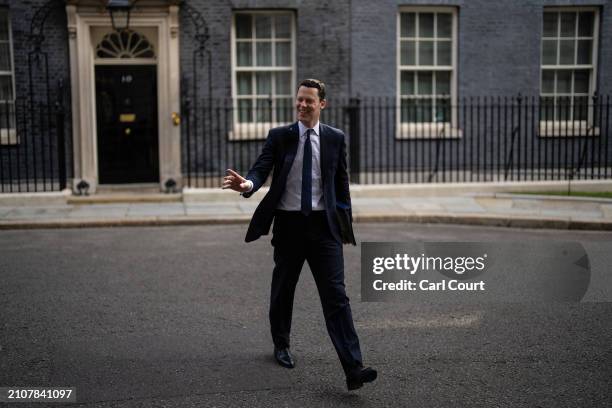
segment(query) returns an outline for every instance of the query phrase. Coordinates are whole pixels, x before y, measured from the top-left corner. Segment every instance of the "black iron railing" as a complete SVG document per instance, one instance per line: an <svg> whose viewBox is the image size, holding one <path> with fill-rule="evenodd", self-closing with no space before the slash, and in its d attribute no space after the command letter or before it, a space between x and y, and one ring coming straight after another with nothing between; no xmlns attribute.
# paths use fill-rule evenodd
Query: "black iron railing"
<svg viewBox="0 0 612 408"><path fill-rule="evenodd" d="M394 98L369 98L342 100L331 100L322 114L322 122L344 130L347 138L351 179L354 183L371 184L445 182L472 182L595 179L612 178L612 145L610 141L610 101L608 96L583 99L550 101L537 97L478 97L462 99L452 106L444 101L424 98L399 101ZM196 112L190 104L183 106L183 167L186 184L192 187L219 187L226 168L233 168L245 175L260 152L269 128L283 124L272 120L279 117L290 123L294 108L272 100L261 103L242 104L240 108L232 100L201 100Z"/></svg>
<svg viewBox="0 0 612 408"><path fill-rule="evenodd" d="M0 102L0 193L57 191L66 188L67 181L66 138L67 130L66 115L62 105L57 103L50 106L45 103L18 99L10 102Z"/></svg>
<svg viewBox="0 0 612 408"><path fill-rule="evenodd" d="M612 179L612 144L610 140L610 100L609 96L570 101L557 100L555 104L539 97L486 97L462 99L452 106L425 98L401 101L391 98L331 99L321 118L322 122L343 130L346 134L352 183L369 184L442 182L477 182L543 180ZM185 186L219 188L227 167L246 174L260 152L270 127L292 122L295 109L284 101L265 100L258 103L242 103L241 108L231 100L205 99L196 104L185 102L182 108L182 163ZM71 146L69 120L61 102L51 104L26 100L0 103L0 192L21 192L56 191L65 188L72 163L66 158Z"/></svg>

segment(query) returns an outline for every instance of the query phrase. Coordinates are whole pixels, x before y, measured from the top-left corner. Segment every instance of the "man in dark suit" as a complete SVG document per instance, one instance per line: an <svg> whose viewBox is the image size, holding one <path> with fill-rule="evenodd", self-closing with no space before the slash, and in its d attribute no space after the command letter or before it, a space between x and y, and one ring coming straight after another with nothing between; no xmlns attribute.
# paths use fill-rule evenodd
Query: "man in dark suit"
<svg viewBox="0 0 612 408"><path fill-rule="evenodd" d="M320 112L326 107L325 86L320 80L308 79L299 84L296 99L298 122L291 125L271 129L260 155L245 178L229 168L222 187L240 192L245 197L249 197L263 185L270 172L274 170L270 188L253 215L245 240L249 242L267 234L274 219L272 244L274 248L274 263L269 316L276 360L283 367L294 368L294 361L289 349L293 301L295 290L303 264L307 261L313 273L323 308L327 329L344 370L349 390L360 388L364 383L376 380L377 372L371 368L363 368L359 341L354 326L348 298L345 293L342 243L343 235L336 211L347 211L350 217L350 198L346 156L346 145L343 132L319 122Z"/></svg>

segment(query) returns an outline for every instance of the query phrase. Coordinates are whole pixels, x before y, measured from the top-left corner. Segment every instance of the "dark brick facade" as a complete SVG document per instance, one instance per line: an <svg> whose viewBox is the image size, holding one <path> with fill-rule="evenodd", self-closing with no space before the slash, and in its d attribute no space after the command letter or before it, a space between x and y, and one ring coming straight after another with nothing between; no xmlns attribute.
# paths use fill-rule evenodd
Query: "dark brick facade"
<svg viewBox="0 0 612 408"><path fill-rule="evenodd" d="M609 94L612 90L612 70L606 69L612 61L612 2L604 0L538 0L495 1L485 0L381 0L374 2L367 0L312 1L273 0L263 1L235 0L229 3L209 2L191 2L209 24L211 36L210 43L213 60L213 97L230 97L230 25L232 10L288 9L295 11L297 18L297 78L316 77L324 79L329 86L331 94L340 97L360 95L396 96L396 48L397 34L396 19L399 8L403 6L446 6L458 8L458 97L466 97L480 95L535 95L539 94L542 15L545 6L599 6L601 11L599 44L598 87L600 94ZM191 53L193 38L187 19L183 16L182 45L182 65L185 77L190 78L192 70Z"/></svg>
<svg viewBox="0 0 612 408"><path fill-rule="evenodd" d="M16 86L16 93L18 98L28 96L30 91L29 67L34 79L32 86L33 91L37 100L46 99L47 77L49 78L49 90L54 96L57 91L59 81L63 81L65 85L69 88L70 72L67 27L65 8L65 2L60 0L49 2L45 0L24 0L22 1L11 1L9 6L12 28ZM39 23L34 25L34 33L40 32L44 37L41 46L41 53L35 53L35 42L30 37L32 22L36 13L47 3L50 7L48 13L41 12L38 16L48 15L41 25L42 19L35 19ZM45 58L48 65L48 76L45 67Z"/></svg>
<svg viewBox="0 0 612 408"><path fill-rule="evenodd" d="M599 93L605 95L612 93L612 27L612 1L608 0L388 0L231 0L226 2L186 0L195 13L181 12L180 48L181 80L183 94L197 100L208 98L227 98L231 96L230 38L232 13L236 10L293 10L297 24L297 78L312 77L321 78L328 84L330 100L359 96L374 96L395 97L397 86L396 78L397 14L401 6L449 6L458 8L458 31L457 94L459 98L481 95L538 95L540 87L540 55L543 9L547 6L600 6L600 22L597 79ZM0 6L10 8L13 37L17 97L22 98L29 96L31 86L37 101L44 101L48 91L54 99L60 79L68 87L70 74L65 7L64 1L30 0L13 1L0 0ZM29 38L31 22L36 12L46 4L53 6L44 24L42 50L48 61L48 69L35 61L28 63L28 56L33 52L33 43ZM195 37L197 12L204 19L209 34L203 57L195 54L198 44ZM7 151L16 147L0 146L0 153L5 167ZM43 147L51 152L57 150L52 141ZM222 168L226 163L211 163L212 169ZM386 148L396 150L395 141L390 141ZM65 93L65 104L70 107L69 92ZM29 79L29 66L33 69L33 83ZM68 163L70 163L71 147L67 145ZM204 138L221 138L209 133ZM48 74L50 89L45 83Z"/></svg>
<svg viewBox="0 0 612 408"><path fill-rule="evenodd" d="M19 144L0 145L0 176L4 184L15 182L7 191L19 189L42 191L58 189L59 160L58 132L62 126L66 142L63 147L66 163L66 172L70 178L72 160L70 102L70 70L65 2L61 0L25 0L21 1L1 1L0 6L8 8L11 22L16 96L19 108L16 117ZM63 120L57 115L61 112L57 103L59 99L66 108L63 112ZM61 123L56 125L59 117Z"/></svg>

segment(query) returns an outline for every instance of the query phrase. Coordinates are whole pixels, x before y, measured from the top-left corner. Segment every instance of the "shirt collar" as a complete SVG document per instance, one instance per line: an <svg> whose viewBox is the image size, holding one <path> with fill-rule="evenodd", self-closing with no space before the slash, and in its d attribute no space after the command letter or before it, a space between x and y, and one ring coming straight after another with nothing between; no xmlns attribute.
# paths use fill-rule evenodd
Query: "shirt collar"
<svg viewBox="0 0 612 408"><path fill-rule="evenodd" d="M305 136L305 134L309 128L308 128L300 121L298 121L298 124L300 137ZM320 124L318 120L317 122L312 129L313 129L315 134L318 136L320 136L319 130L320 126L319 127Z"/></svg>

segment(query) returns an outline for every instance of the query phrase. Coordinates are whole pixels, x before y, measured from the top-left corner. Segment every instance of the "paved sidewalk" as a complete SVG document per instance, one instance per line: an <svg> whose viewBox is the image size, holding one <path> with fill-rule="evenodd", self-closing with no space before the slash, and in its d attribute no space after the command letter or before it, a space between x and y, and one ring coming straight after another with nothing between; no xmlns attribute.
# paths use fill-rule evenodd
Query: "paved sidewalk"
<svg viewBox="0 0 612 408"><path fill-rule="evenodd" d="M535 228L612 230L612 200L592 198L542 196L490 192L478 193L449 193L445 195L417 194L389 194L389 190L379 194L370 190L358 192L353 199L354 218L356 222L403 222L448 223ZM160 194L143 196L125 195L70 197L63 201L50 199L46 202L14 203L8 205L6 201L0 201L0 229L31 228L62 228L108 226L217 224L247 223L264 193L260 192L252 199L245 199L232 192L216 190L195 193L187 192L170 196Z"/></svg>

